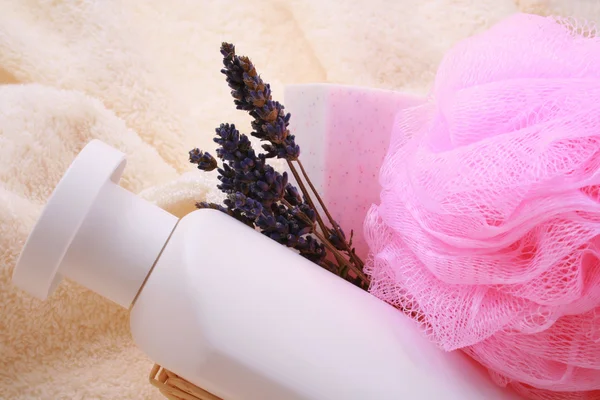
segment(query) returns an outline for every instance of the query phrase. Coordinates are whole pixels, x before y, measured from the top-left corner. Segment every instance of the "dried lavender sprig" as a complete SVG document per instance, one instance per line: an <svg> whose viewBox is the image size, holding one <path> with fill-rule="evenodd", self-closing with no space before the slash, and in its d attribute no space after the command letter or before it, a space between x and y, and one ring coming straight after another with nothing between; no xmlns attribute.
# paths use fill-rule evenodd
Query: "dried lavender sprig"
<svg viewBox="0 0 600 400"><path fill-rule="evenodd" d="M278 102L272 101L270 85L264 82L257 73L255 67L248 57L235 55L235 45L228 43L222 43L221 52L225 68L220 71L227 76L226 80L232 90L231 93L237 108L247 111L254 119L252 123L253 130L252 135L270 143L263 145L263 149L268 153L264 156L282 158L286 160L290 169L301 188L307 202L312 208L317 210L292 162L299 159L300 149L296 144L294 135L290 134L288 128L290 116L283 111L284 107ZM329 232L327 227L319 214L318 222L322 232Z"/></svg>
<svg viewBox="0 0 600 400"><path fill-rule="evenodd" d="M252 135L268 143L263 145L266 154L256 155L247 137L239 134L233 125L223 124L217 130L215 141L219 146L217 156L223 160L223 167L218 169L220 183L219 188L229 196L225 201L226 207L216 207L259 228L263 233L282 244L295 248L301 255L363 288L369 283L362 271L362 262L356 264L354 251L346 241L343 232L337 223L330 218L333 229L327 228L318 214L310 197L292 162L297 161L300 151L288 129L290 114L286 114L283 105L271 99L270 86L262 81L248 57L236 57L234 46L224 43L221 50L225 67L222 71L226 76L237 108L248 111L253 118L252 124L253 130ZM287 175L277 173L265 160L272 157L285 158L305 197L302 197L296 188L287 182ZM190 161L198 165L199 169L210 171L217 167L216 160L209 154L195 149L190 154ZM325 247L338 259L339 267L326 258ZM301 164L299 165L306 179L322 206L326 210ZM349 263L338 254L339 250L346 251L355 264ZM358 276L354 279L344 275L349 266ZM315 220L320 224L323 235L316 230Z"/></svg>
<svg viewBox="0 0 600 400"><path fill-rule="evenodd" d="M272 100L270 85L264 82L257 72L255 67L248 57L235 55L235 45L228 43L222 43L221 52L225 68L220 71L226 75L237 108L248 111L254 119L252 125L255 130L252 135L271 143L262 146L267 152L267 157L285 158L298 184L302 187L302 182L292 162L297 161L305 178L334 229L328 229L319 216L319 224L324 232L337 243L336 248L346 252L351 259L362 270L364 264L349 245L341 228L333 218L306 173L299 159L300 149L295 143L295 136L290 134L288 127L291 114L284 112L284 106L278 102ZM303 188L308 203L314 208L307 191Z"/></svg>
<svg viewBox="0 0 600 400"><path fill-rule="evenodd" d="M291 134L288 128L290 118L290 114L284 111L284 106L278 102L272 100L270 85L265 83L257 73L253 64L246 56L236 56L235 51L235 46L229 43L223 43L221 47L224 67L221 72L226 75L227 82L232 90L231 93L237 108L248 112L254 119L252 123L253 130L252 135L262 140L266 140L271 143L263 145L267 158L275 157L290 160L298 159L300 152L300 148L295 142L295 136Z"/></svg>
<svg viewBox="0 0 600 400"><path fill-rule="evenodd" d="M270 87L258 75L254 66L248 58L235 56L235 47L230 44L224 43L222 47L225 68L222 72L228 76L228 81L234 92L234 98L238 94L237 104L239 108L247 110L254 117L253 126L257 131L254 135L264 140L268 140L272 144L262 146L271 154L279 152L276 156L287 159L288 164L302 188L302 183L291 161L301 162L297 158L286 156L286 152L281 149L281 143L287 138L291 136L287 127L289 123L290 115L283 112L283 105L272 101ZM337 249L346 251L355 264L362 270L363 266L362 260L358 258L345 239L345 235L337 222L333 220L324 203L304 170L303 166L299 164L304 176L332 225L333 229L327 229L319 216L319 223L323 231L328 233L328 237L335 241ZM314 207L309 197L307 201ZM305 189L303 188L306 197L308 197ZM262 135L259 128L263 129Z"/></svg>

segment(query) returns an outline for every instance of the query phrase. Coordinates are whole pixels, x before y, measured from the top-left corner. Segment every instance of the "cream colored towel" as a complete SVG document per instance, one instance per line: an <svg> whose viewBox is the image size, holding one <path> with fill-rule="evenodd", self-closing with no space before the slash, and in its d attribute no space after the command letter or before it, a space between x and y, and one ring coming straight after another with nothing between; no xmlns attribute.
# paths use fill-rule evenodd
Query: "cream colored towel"
<svg viewBox="0 0 600 400"><path fill-rule="evenodd" d="M327 0L165 1L79 0L0 0L0 273L0 399L160 399L147 380L152 363L130 341L127 311L72 283L64 282L49 301L41 303L10 285L12 269L26 237L49 194L78 151L93 137L126 151L130 160L121 184L180 216L192 210L194 202L213 195L214 182L187 163L187 151L196 146L210 150L213 130L220 122L233 122L248 128L248 119L234 108L220 71L220 41L234 41L240 53L251 56L280 99L285 83L332 82L389 88L424 94L443 53L454 43L517 11L572 15L598 21L600 4L590 0Z"/></svg>

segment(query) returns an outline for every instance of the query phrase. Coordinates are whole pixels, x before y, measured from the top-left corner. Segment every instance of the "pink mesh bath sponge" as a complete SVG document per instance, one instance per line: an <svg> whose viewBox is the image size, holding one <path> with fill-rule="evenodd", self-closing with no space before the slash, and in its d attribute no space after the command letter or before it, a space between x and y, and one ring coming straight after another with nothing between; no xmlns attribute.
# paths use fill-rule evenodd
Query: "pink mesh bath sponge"
<svg viewBox="0 0 600 400"><path fill-rule="evenodd" d="M600 39L593 28L563 20L527 15L515 15L486 32L461 42L446 55L438 71L429 103L399 113L380 177L382 188L380 205L372 207L364 225L372 255L366 271L372 276L372 293L412 314L432 340L445 350L462 349L488 368L498 384L509 385L529 398L564 400L600 399Z"/></svg>

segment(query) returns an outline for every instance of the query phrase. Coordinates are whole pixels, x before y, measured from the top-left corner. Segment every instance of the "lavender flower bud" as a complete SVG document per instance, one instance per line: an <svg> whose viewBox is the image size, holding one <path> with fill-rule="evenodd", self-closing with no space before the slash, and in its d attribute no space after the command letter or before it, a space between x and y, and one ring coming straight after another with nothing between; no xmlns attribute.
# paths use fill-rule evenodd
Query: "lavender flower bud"
<svg viewBox="0 0 600 400"><path fill-rule="evenodd" d="M344 251L349 249L348 248L345 234L337 222L333 221L334 229L330 229L328 235L328 240L336 249Z"/></svg>
<svg viewBox="0 0 600 400"><path fill-rule="evenodd" d="M300 238L296 247L300 252L300 254L311 261L316 263L320 263L324 259L326 255L324 245L319 242L311 236L307 236L306 238Z"/></svg>
<svg viewBox="0 0 600 400"><path fill-rule="evenodd" d="M248 197L238 191L237 193L231 194L229 196L224 202L230 209L238 210L247 218L252 221L257 220L263 213L263 208L261 203Z"/></svg>
<svg viewBox="0 0 600 400"><path fill-rule="evenodd" d="M298 208L301 212L305 214L313 223L316 222L317 216L316 217L316 212L306 203L302 203Z"/></svg>
<svg viewBox="0 0 600 400"><path fill-rule="evenodd" d="M199 169L206 171L211 171L217 168L218 164L215 158L207 152L203 152L197 148L189 151L189 161L193 164L197 164Z"/></svg>
<svg viewBox="0 0 600 400"><path fill-rule="evenodd" d="M284 199L293 206L297 206L302 203L302 198L297 188L294 186L288 183L286 186L285 195L284 194Z"/></svg>

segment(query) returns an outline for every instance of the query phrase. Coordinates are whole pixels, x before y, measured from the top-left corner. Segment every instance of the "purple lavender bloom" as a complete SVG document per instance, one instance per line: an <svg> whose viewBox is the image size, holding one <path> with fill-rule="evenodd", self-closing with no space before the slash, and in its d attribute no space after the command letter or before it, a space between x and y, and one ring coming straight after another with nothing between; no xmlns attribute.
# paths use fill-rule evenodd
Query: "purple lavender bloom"
<svg viewBox="0 0 600 400"><path fill-rule="evenodd" d="M262 215L264 211L263 207L261 203L257 201L247 197L238 191L237 193L229 195L229 198L224 201L224 204L227 205L229 209L239 210L245 217L254 222Z"/></svg>
<svg viewBox="0 0 600 400"><path fill-rule="evenodd" d="M217 162L215 158L207 152L203 152L196 148L189 152L189 161L193 164L197 164L199 169L206 171L211 171L217 168Z"/></svg>
<svg viewBox="0 0 600 400"><path fill-rule="evenodd" d="M234 124L222 124L216 130L217 136L214 141L220 146L217 150L217 155L225 162L223 168L218 170L221 183L218 187L227 194L234 194L239 193L260 201L264 207L269 208L272 203L279 201L285 196L288 183L287 172L282 174L274 170L271 166L266 164L266 158L262 155L257 155L253 149L251 143L246 135L240 134Z"/></svg>
<svg viewBox="0 0 600 400"><path fill-rule="evenodd" d="M290 134L288 127L291 114L284 112L284 106L278 102L272 100L270 85L265 83L257 73L253 64L247 57L235 55L235 46L224 42L221 47L224 67L221 71L226 77L226 81L231 89L231 93L237 108L248 112L253 117L252 126L253 130L252 135L271 144L265 149L267 158L274 157L295 160L299 157L300 149L295 142L295 137Z"/></svg>
<svg viewBox="0 0 600 400"><path fill-rule="evenodd" d="M329 229L328 239L331 244L337 249L343 251L348 250L345 233L344 232L337 222L334 221L334 229Z"/></svg>
<svg viewBox="0 0 600 400"><path fill-rule="evenodd" d="M316 240L316 239L309 235L305 237L300 238L298 243L296 247L300 252L301 255L310 260L318 264L321 264L325 258L326 254L324 245Z"/></svg>
<svg viewBox="0 0 600 400"><path fill-rule="evenodd" d="M226 213L254 228L258 228L263 234L280 243L295 249L304 257L330 270L335 270L335 265L326 259L325 246L313 236L317 217L316 213L293 185L289 183L287 173L280 173L267 163L267 159L275 157L293 161L298 159L300 149L289 129L290 114L285 112L283 105L272 99L270 86L261 79L251 61L246 57L235 55L235 46L223 42L221 49L224 67L221 71L225 75L237 108L248 112L252 118L252 135L266 142L262 146L266 153L256 154L248 137L240 133L233 124L221 124L216 130L217 156L222 162L222 167L218 169L219 189L227 195L224 206L208 203L197 203L198 208L213 208ZM209 171L217 168L217 162L211 154L195 149L190 152L190 160L201 169Z"/></svg>
<svg viewBox="0 0 600 400"><path fill-rule="evenodd" d="M286 187L285 196L284 194L284 199L293 206L296 206L300 205L303 201L302 197L300 193L296 187L288 183Z"/></svg>

